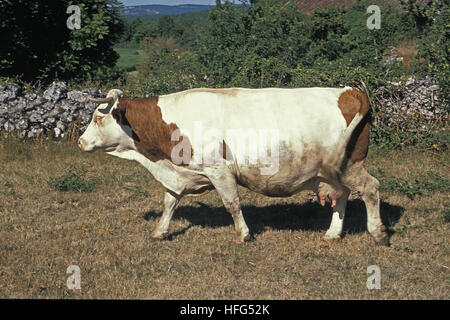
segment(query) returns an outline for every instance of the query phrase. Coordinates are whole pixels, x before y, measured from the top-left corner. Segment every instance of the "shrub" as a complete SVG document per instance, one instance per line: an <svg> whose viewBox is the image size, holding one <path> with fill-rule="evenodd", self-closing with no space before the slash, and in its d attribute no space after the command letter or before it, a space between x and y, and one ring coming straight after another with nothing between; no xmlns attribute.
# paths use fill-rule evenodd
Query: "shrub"
<svg viewBox="0 0 450 320"><path fill-rule="evenodd" d="M449 43L450 33L449 25L450 13L450 6L447 1L435 1L433 0L428 11L425 12L432 22L425 32L425 35L419 49L419 57L425 58L428 62L428 71L436 75L440 87L439 94L443 104L449 112L450 96L450 47Z"/></svg>
<svg viewBox="0 0 450 320"><path fill-rule="evenodd" d="M197 57L197 55L188 50L182 49L173 39L153 38L145 38L141 43L143 54L141 61L137 69L139 76L136 85L144 89L147 93L150 92L155 95L171 93L171 92L184 90L195 87L201 86L200 76L201 72Z"/></svg>
<svg viewBox="0 0 450 320"><path fill-rule="evenodd" d="M48 184L51 188L61 192L68 192L72 191L77 192L92 192L96 190L96 184L95 180L91 179L86 179L83 173L79 173L72 169L69 172L61 176L52 178L48 182Z"/></svg>

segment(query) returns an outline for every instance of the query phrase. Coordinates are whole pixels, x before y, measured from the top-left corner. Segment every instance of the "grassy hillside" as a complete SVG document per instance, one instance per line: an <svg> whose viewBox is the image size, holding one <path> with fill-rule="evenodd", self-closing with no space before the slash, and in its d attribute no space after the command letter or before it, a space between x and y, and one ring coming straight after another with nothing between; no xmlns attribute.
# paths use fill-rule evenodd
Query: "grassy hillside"
<svg viewBox="0 0 450 320"><path fill-rule="evenodd" d="M118 61L116 65L121 68L123 68L128 72L136 70L136 67L139 63L141 56L139 52L140 50L135 49L131 48L114 48L114 49L119 55L120 56Z"/></svg>

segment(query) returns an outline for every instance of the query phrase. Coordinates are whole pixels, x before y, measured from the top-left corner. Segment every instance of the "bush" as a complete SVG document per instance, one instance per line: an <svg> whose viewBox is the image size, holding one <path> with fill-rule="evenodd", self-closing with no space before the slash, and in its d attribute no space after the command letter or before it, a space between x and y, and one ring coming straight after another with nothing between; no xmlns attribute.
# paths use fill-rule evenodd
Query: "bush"
<svg viewBox="0 0 450 320"><path fill-rule="evenodd" d="M363 79L367 83L373 83L372 79L377 77L388 79L398 74L398 70L383 65L383 56L388 47L410 39L414 35L416 30L413 19L409 16L402 14L393 6L383 5L380 1L368 0L358 1L349 8L333 6L329 8L316 9L309 17L297 10L293 1L288 7L275 0L257 1L253 6L234 7L229 2L210 12L208 28L199 50L199 60L206 68L210 86L219 87L240 86L255 87L269 87L327 85L350 85ZM382 9L382 28L378 30L368 30L366 24L367 17L366 8L373 4L378 4ZM306 79L312 75L312 79Z"/></svg>
<svg viewBox="0 0 450 320"><path fill-rule="evenodd" d="M427 67L427 71L435 74L440 87L439 94L442 99L443 106L446 106L448 112L450 109L450 52L450 47L449 43L450 33L449 23L450 15L450 6L448 1L436 1L434 0L430 2L429 8L424 12L430 21L430 25L425 29L423 40L419 47L419 57L423 58L428 62Z"/></svg>
<svg viewBox="0 0 450 320"><path fill-rule="evenodd" d="M78 192L92 192L96 190L96 183L93 179L89 180L85 178L83 173L79 173L72 169L68 173L58 177L52 178L48 181L48 185L52 188L58 191L63 192L67 192L71 191Z"/></svg>
<svg viewBox="0 0 450 320"><path fill-rule="evenodd" d="M134 86L142 87L140 95L150 92L154 95L159 95L201 86L202 81L200 80L201 70L198 60L197 55L190 51L184 49L177 44L173 39L155 38L146 38L140 43L143 53L140 64L137 68L139 75L138 79L134 81Z"/></svg>

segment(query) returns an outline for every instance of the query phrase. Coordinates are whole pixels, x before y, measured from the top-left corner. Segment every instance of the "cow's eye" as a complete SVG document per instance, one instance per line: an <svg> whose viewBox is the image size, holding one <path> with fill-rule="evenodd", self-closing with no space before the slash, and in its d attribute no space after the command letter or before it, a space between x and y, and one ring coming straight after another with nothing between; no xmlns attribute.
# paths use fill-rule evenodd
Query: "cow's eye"
<svg viewBox="0 0 450 320"><path fill-rule="evenodd" d="M99 116L95 116L94 119L94 123L98 125L102 125L102 123L103 117Z"/></svg>

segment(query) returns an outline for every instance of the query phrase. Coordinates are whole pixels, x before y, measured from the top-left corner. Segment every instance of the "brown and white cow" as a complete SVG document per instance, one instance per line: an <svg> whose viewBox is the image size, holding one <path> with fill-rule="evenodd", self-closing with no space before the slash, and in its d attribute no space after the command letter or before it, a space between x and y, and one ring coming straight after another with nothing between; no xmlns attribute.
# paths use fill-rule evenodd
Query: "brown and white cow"
<svg viewBox="0 0 450 320"><path fill-rule="evenodd" d="M111 89L105 99L90 99L100 104L94 113L91 123L77 143L82 151L100 150L120 158L139 161L166 189L163 214L153 234L154 238L162 238L168 233L169 223L176 206L183 195L201 194L215 188L222 199L226 209L232 215L239 241L249 240L249 231L242 214L238 197L237 184L267 196L286 197L305 189L315 190L322 206L327 198L332 202L332 222L324 238L332 239L341 237L344 214L350 190L358 191L366 205L368 230L377 243L388 244L388 236L380 218L379 191L379 182L364 169L363 164L367 154L369 138L369 102L367 96L356 88L346 88L252 89L237 88L225 89L194 89L146 99L126 99L120 90Z"/></svg>

